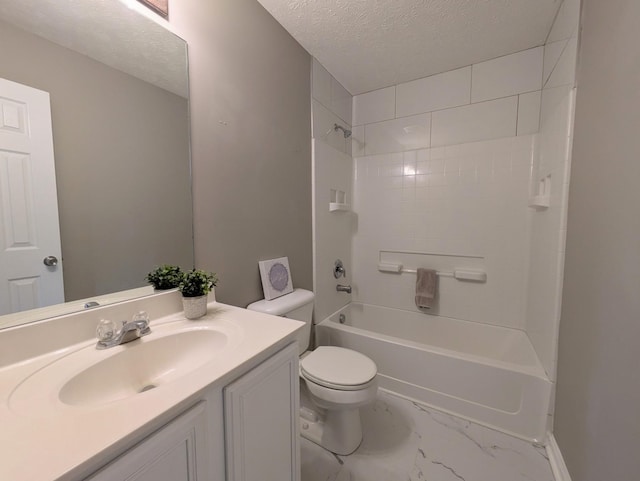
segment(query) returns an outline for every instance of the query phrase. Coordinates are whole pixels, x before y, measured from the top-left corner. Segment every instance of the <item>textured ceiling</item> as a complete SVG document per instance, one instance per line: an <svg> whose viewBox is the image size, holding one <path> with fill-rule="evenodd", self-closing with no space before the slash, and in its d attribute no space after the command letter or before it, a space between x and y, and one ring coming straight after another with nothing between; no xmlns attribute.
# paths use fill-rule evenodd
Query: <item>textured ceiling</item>
<svg viewBox="0 0 640 481"><path fill-rule="evenodd" d="M19 27L127 73L184 97L188 96L186 45L184 41L161 26L133 9L137 6L135 0L108 1L100 0L1 0L0 5L0 18ZM134 3L133 8L126 5L127 1Z"/></svg>
<svg viewBox="0 0 640 481"><path fill-rule="evenodd" d="M258 0L304 48L320 61L353 95L464 66L543 44L562 0Z"/></svg>

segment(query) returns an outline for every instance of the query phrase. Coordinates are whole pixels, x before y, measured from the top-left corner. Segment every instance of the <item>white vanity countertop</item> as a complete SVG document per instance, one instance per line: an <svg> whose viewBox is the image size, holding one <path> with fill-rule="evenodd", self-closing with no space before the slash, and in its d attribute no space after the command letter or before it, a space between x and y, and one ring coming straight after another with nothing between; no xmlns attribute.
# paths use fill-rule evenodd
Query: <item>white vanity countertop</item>
<svg viewBox="0 0 640 481"><path fill-rule="evenodd" d="M173 329L188 329L225 327L233 332L232 347L181 377L143 393L102 404L73 406L61 403L57 395L60 385L87 366L69 367L69 361L61 360L71 352L81 363L96 356L95 339L88 340L51 352L0 367L0 481L70 480L85 476L118 454L124 444L134 441L153 424L167 421L188 407L195 401L197 394L206 388L225 385L242 372L258 357L272 354L295 339L295 333L304 325L297 321L263 314L218 303L210 303L206 317L193 321L184 320L182 312L151 320L152 333L132 343L97 352L98 357L107 351L131 348L137 343L147 342ZM53 380L45 376L33 391L25 393L28 383L34 384L38 371L56 361L61 361L46 369L54 373ZM51 371L55 366L61 366L58 372Z"/></svg>

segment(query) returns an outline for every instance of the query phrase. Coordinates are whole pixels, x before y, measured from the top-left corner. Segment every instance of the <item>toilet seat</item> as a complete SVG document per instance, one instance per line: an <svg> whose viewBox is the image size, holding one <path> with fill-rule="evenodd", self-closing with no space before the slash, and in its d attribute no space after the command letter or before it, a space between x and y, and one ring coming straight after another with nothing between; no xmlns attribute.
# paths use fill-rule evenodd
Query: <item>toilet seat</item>
<svg viewBox="0 0 640 481"><path fill-rule="evenodd" d="M300 360L300 372L308 380L317 384L331 389L348 391L365 389L374 380L377 373L377 367L371 359L360 353L349 349L331 346L321 346Z"/></svg>

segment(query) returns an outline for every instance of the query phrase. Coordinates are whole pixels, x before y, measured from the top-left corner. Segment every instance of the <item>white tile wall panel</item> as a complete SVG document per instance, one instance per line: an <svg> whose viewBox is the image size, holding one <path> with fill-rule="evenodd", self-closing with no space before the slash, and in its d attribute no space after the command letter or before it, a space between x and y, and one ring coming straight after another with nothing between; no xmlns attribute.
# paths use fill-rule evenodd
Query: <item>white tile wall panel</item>
<svg viewBox="0 0 640 481"><path fill-rule="evenodd" d="M397 85L396 90L396 116L401 117L459 106L470 103L471 79L471 66Z"/></svg>
<svg viewBox="0 0 640 481"><path fill-rule="evenodd" d="M331 77L331 101L330 108L332 112L339 116L342 120L348 124L352 124L352 106L353 102L350 94L335 78Z"/></svg>
<svg viewBox="0 0 640 481"><path fill-rule="evenodd" d="M542 85L543 55L544 47L535 48L472 65L472 77L471 102L476 102L505 97L541 89Z"/></svg>
<svg viewBox="0 0 640 481"><path fill-rule="evenodd" d="M446 280L441 281L438 314L528 330L546 369L553 368L557 326L558 286L561 281L558 240L564 233L561 207L566 203L566 165L563 161L567 143L565 88L541 91L544 76L553 78L554 67L562 66L560 45L540 47L475 65L357 96L353 100L353 138L350 144L354 157L354 208L357 220L354 226L352 247L354 300L412 310L414 281L405 275L392 276L378 272L376 266L380 250L385 249L481 255L490 281L479 286ZM559 184L553 189L553 204L547 212L533 212L528 206L534 168L550 171ZM561 68L554 79L567 78L568 68ZM536 139L547 136L540 146Z"/></svg>
<svg viewBox="0 0 640 481"><path fill-rule="evenodd" d="M578 28L580 16L580 0L564 0L559 10L551 30L547 38L546 43L552 43L556 41L573 37L577 37Z"/></svg>
<svg viewBox="0 0 640 481"><path fill-rule="evenodd" d="M313 57L312 68L312 97L328 108L331 106L331 96L332 82L333 78L329 72Z"/></svg>
<svg viewBox="0 0 640 481"><path fill-rule="evenodd" d="M424 149L422 150L418 150L414 152L409 152L405 153L405 156L412 153L415 155L416 165L416 175L427 175L433 171L431 171L432 167L430 149Z"/></svg>
<svg viewBox="0 0 640 481"><path fill-rule="evenodd" d="M525 136L362 157L355 160L357 177L353 186L358 226L354 239L354 272L355 298L360 301L415 311L413 300L414 280L407 274L393 276L377 272L376 266L380 249L388 249L484 256L483 264L489 274L490 283L471 285L445 279L441 281L439 310L436 314L519 328L523 328L526 270L523 265L528 251L527 220L528 187L534 136ZM492 176L494 166L504 169L505 174L496 178Z"/></svg>
<svg viewBox="0 0 640 481"><path fill-rule="evenodd" d="M518 104L518 113L517 134L518 136L531 134L538 132L539 126L541 99L541 91L537 91L519 95Z"/></svg>
<svg viewBox="0 0 640 481"><path fill-rule="evenodd" d="M315 319L323 319L350 301L351 295L335 292L336 280L332 273L333 264L338 257L344 262L346 270L346 278L340 280L345 284L350 284L352 277L351 242L353 216L345 213L329 212L329 204L331 197L331 189L340 190L346 193L348 203L352 203L353 169L352 158L332 148L325 143L316 139L312 142L313 156L313 197L315 213L314 218L314 291L316 295L314 313Z"/></svg>
<svg viewBox="0 0 640 481"><path fill-rule="evenodd" d="M569 40L553 70L550 75L548 80L545 85L545 88L551 88L563 85L573 85L575 80L577 52L577 38L574 37Z"/></svg>
<svg viewBox="0 0 640 481"><path fill-rule="evenodd" d="M352 121L352 109L353 99L349 92L313 57L312 68L312 97L335 115L341 119L343 124L345 123L351 125Z"/></svg>
<svg viewBox="0 0 640 481"><path fill-rule="evenodd" d="M567 45L568 39L566 39L544 45L544 50L543 73L543 86L547 82L561 55Z"/></svg>
<svg viewBox="0 0 640 481"><path fill-rule="evenodd" d="M507 98L489 101L441 111L433 112L432 117L431 146L440 146L506 137L516 136L517 106L518 100L517 96Z"/></svg>
<svg viewBox="0 0 640 481"><path fill-rule="evenodd" d="M351 139L345 139L342 131L334 131L334 124L345 124L342 120L319 102L314 99L312 103L312 114L313 118L312 127L312 132L313 138L323 141L343 153L348 153L348 148L347 142L351 145ZM345 125L345 128L350 128L350 125Z"/></svg>
<svg viewBox="0 0 640 481"><path fill-rule="evenodd" d="M396 87L393 86L358 95L353 97L353 125L360 125L392 119L395 117L395 105Z"/></svg>
<svg viewBox="0 0 640 481"><path fill-rule="evenodd" d="M569 166L570 161L568 157L570 150L573 101L571 85L552 88L545 88L542 92L542 101L539 140L539 155L534 166L534 184L540 178L551 173L552 204L547 210L530 212L531 224L530 260L528 278L526 321L526 329L543 366L551 379L555 379L556 354L561 295L563 256L565 237Z"/></svg>
<svg viewBox="0 0 640 481"><path fill-rule="evenodd" d="M430 147L431 114L422 114L376 123L365 125L365 153L368 155L391 152L399 152L423 148Z"/></svg>
<svg viewBox="0 0 640 481"><path fill-rule="evenodd" d="M546 175L557 170L566 160L568 145L567 140L570 136L568 114L570 107L571 86L565 86L552 88L547 88L542 91L542 98L540 128L539 156L536 181ZM552 187L555 182L552 178Z"/></svg>
<svg viewBox="0 0 640 481"><path fill-rule="evenodd" d="M352 135L351 139L352 145L352 157L359 157L365 155L365 146L364 142L365 140L364 136L365 132L365 128L362 124L361 126L352 127Z"/></svg>
<svg viewBox="0 0 640 481"><path fill-rule="evenodd" d="M352 138L347 138L349 139L345 139L345 152L348 156L353 157L353 143Z"/></svg>

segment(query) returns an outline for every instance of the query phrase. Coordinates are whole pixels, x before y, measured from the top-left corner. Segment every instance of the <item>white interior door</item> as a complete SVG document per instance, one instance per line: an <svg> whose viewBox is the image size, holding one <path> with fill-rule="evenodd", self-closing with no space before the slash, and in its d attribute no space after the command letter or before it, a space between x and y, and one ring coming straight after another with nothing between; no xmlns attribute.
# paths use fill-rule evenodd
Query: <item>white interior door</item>
<svg viewBox="0 0 640 481"><path fill-rule="evenodd" d="M49 93L0 78L0 293L0 315L64 302L62 267L50 104ZM55 263L51 257L57 260L56 265L45 265L45 258L51 264Z"/></svg>

